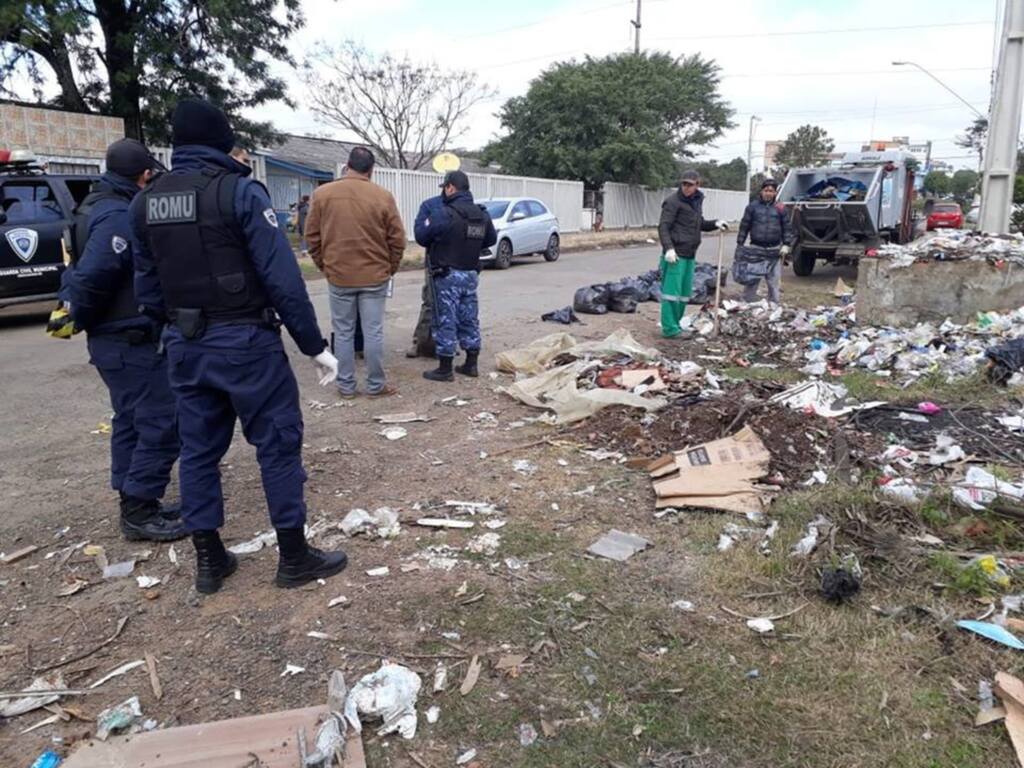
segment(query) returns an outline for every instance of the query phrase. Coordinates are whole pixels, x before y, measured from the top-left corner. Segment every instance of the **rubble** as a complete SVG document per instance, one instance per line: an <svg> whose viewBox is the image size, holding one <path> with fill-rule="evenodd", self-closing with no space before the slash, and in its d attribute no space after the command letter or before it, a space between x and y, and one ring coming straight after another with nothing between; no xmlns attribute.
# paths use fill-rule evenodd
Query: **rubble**
<svg viewBox="0 0 1024 768"><path fill-rule="evenodd" d="M589 547L587 551L596 556L623 562L627 560L634 555L650 546L650 542L642 537L613 529L601 537Z"/></svg>
<svg viewBox="0 0 1024 768"><path fill-rule="evenodd" d="M943 233L919 239L907 244L885 243L878 248L878 257L888 259L897 267L906 267L912 264L933 261L957 261L964 260L983 261L993 264L1010 262L1024 266L1024 237L1020 234L989 234L964 230L949 230Z"/></svg>
<svg viewBox="0 0 1024 768"><path fill-rule="evenodd" d="M395 538L400 534L400 525L398 512L388 507L381 507L371 513L363 509L352 509L340 523L341 530L350 537L360 534L365 534L372 538L376 537L384 539Z"/></svg>

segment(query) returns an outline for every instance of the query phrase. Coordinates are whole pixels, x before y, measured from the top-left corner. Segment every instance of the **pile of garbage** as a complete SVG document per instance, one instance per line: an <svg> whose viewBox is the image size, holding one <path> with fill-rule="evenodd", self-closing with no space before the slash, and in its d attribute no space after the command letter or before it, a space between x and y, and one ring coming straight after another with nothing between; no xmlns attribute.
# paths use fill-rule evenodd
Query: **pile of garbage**
<svg viewBox="0 0 1024 768"><path fill-rule="evenodd" d="M865 200L867 189L865 184L857 180L853 180L838 176L833 176L818 182L811 186L806 193L795 195L793 199L797 201L808 200L836 200L841 202Z"/></svg>
<svg viewBox="0 0 1024 768"><path fill-rule="evenodd" d="M660 278L659 270L652 270L634 277L624 277L615 282L595 284L579 288L575 294L572 309L583 314L605 314L609 312L631 313L635 312L639 303L646 302L661 302ZM713 299L717 269L713 265L706 263L697 263L694 268L693 289L689 304L704 304ZM727 273L723 272L723 286Z"/></svg>
<svg viewBox="0 0 1024 768"><path fill-rule="evenodd" d="M916 263L939 261L960 261L964 260L985 261L995 266L1000 266L1008 262L1024 265L1024 237L1021 233L1013 234L991 234L961 230L951 230L945 233L917 240L908 244L884 244L878 249L880 257L888 259L893 267L907 267Z"/></svg>
<svg viewBox="0 0 1024 768"><path fill-rule="evenodd" d="M495 359L499 371L516 374L517 381L499 390L529 406L550 411L542 419L551 424L566 424L582 420L611 405L621 405L652 412L663 408L671 398L687 395L698 396L706 387L717 388L717 381L706 377L704 369L694 362L665 360L659 350L642 346L625 329L619 329L601 341L579 343L570 335L563 333L551 334L533 342L528 346L500 353Z"/></svg>

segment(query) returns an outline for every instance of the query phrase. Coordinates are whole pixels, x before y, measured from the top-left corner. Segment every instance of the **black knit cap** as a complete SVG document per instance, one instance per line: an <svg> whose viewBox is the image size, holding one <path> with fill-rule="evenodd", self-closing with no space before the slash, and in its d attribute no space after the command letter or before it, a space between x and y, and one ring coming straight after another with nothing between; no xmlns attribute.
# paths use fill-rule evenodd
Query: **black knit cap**
<svg viewBox="0 0 1024 768"><path fill-rule="evenodd" d="M125 138L114 142L107 149L105 161L106 169L125 178L134 179L147 170L165 170L163 167L141 142L130 138Z"/></svg>
<svg viewBox="0 0 1024 768"><path fill-rule="evenodd" d="M171 118L172 136L172 145L176 147L183 145L200 145L212 147L226 153L230 152L235 143L235 137L225 113L209 102L198 98L185 98L178 102Z"/></svg>
<svg viewBox="0 0 1024 768"><path fill-rule="evenodd" d="M470 183L467 175L463 171L455 170L446 173L440 187L443 188L450 184L454 186L457 191L468 191L470 188Z"/></svg>

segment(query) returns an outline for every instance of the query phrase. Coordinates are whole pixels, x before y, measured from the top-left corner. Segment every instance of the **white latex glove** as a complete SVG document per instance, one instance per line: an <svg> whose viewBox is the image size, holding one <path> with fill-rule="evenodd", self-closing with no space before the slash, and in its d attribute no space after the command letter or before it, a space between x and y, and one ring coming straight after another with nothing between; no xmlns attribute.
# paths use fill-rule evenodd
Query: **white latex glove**
<svg viewBox="0 0 1024 768"><path fill-rule="evenodd" d="M678 260L675 250L670 248L664 253L664 257L667 263L672 264L676 263Z"/></svg>
<svg viewBox="0 0 1024 768"><path fill-rule="evenodd" d="M728 230L728 223L723 220L716 220L716 227L723 232Z"/></svg>
<svg viewBox="0 0 1024 768"><path fill-rule="evenodd" d="M791 248L787 245L783 245L780 249L780 254L782 258L786 258L791 252Z"/></svg>
<svg viewBox="0 0 1024 768"><path fill-rule="evenodd" d="M321 386L326 386L336 379L338 370L338 362L335 356L328 350L326 349L312 358L311 358L317 371L320 376L319 382Z"/></svg>

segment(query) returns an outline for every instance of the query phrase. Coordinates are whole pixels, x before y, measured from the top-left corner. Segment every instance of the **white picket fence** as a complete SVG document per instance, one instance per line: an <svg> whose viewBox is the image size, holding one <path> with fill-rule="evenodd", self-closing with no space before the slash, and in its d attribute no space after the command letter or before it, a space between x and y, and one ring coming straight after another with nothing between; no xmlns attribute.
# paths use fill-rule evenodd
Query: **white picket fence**
<svg viewBox="0 0 1024 768"><path fill-rule="evenodd" d="M651 227L658 224L662 203L667 196L675 192L673 188L653 190L631 185L609 182L604 185L604 227L610 229ZM701 189L704 195L703 216L707 219L722 219L734 221L740 218L748 201L747 194L741 191L710 189Z"/></svg>
<svg viewBox="0 0 1024 768"><path fill-rule="evenodd" d="M541 200L559 220L560 228L562 232L575 232L580 230L580 215L584 187L583 182L525 177L469 173L468 177L472 194L476 200L495 198L530 197ZM413 224L421 203L426 199L440 194L439 186L444 176L435 173L378 167L373 171L373 181L390 191L395 198L409 239L413 239ZM342 175L339 167L337 175Z"/></svg>

